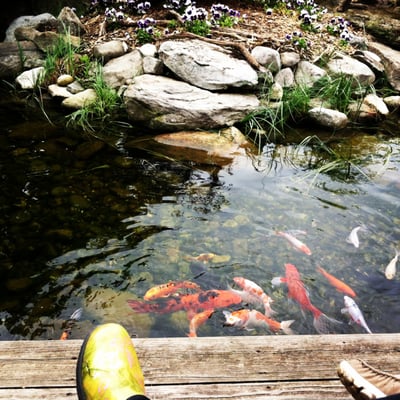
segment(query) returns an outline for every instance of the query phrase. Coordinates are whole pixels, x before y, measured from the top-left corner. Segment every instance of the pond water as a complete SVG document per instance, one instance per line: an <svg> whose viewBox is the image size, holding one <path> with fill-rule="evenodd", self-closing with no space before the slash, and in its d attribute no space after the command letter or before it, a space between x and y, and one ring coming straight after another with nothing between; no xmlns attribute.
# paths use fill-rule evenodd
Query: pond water
<svg viewBox="0 0 400 400"><path fill-rule="evenodd" d="M128 299L144 303L143 296L153 286L171 281L195 281L203 290L237 288L232 278L242 276L256 283L273 299L276 320L295 320L291 326L296 334L316 334L312 312L302 311L298 303L289 299L286 285L272 286L271 279L285 275L285 264L292 263L297 267L313 305L331 318L338 320L333 329L339 333L365 333L359 325L348 325L349 317L342 313L344 298L317 269L318 265L348 284L357 294L355 300L372 332L400 332L400 273L391 281L385 277L385 269L400 246L400 212L398 199L400 190L400 138L382 131L346 131L336 135L320 132L296 131L288 140L289 144L265 144L259 154L239 157L222 168L177 160L123 144L129 142L123 134L111 136L109 143L90 136L82 140L74 134L52 126L40 118L26 122L21 115L4 113L0 136L1 202L1 221L2 241L0 249L1 290L0 295L0 339L58 339L66 326L66 321L75 309L82 308L81 318L73 324L71 338L82 338L98 323L113 321L122 323L132 335L144 337L186 336L190 330L186 311L137 313L128 306ZM314 146L299 144L303 138L315 134L332 142L332 148L346 157L348 168L318 174L311 167L328 156ZM196 332L200 336L272 334L267 329L243 330L224 326L224 310L234 310L248 305L220 307ZM298 251L276 231L290 232L312 249L311 255ZM356 226L364 227L358 231L359 248L345 240ZM153 301L163 304L177 295ZM205 260L199 255L213 253Z"/></svg>

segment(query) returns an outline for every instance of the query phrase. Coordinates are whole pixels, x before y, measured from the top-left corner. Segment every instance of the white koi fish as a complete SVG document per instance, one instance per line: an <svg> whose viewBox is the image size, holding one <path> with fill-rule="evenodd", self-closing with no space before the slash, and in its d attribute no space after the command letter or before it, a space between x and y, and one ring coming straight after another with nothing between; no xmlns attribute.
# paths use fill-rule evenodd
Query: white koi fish
<svg viewBox="0 0 400 400"><path fill-rule="evenodd" d="M308 246L302 242L289 232L278 231L277 230L276 235L283 237L292 245L292 247L301 252L302 252L307 255L311 255L312 253ZM306 232L301 231L298 233L302 233L304 234Z"/></svg>
<svg viewBox="0 0 400 400"><path fill-rule="evenodd" d="M398 250L396 248L395 250L395 254L394 258L390 261L385 270L385 274L386 278L390 280L394 278L396 274L396 264L398 260L398 258L400 254Z"/></svg>
<svg viewBox="0 0 400 400"><path fill-rule="evenodd" d="M353 246L357 248L359 247L359 243L358 232L362 227L360 226L358 226L354 228L349 235L346 240L349 243L355 245Z"/></svg>
<svg viewBox="0 0 400 400"><path fill-rule="evenodd" d="M350 317L352 321L353 321L364 328L368 333L372 334L372 332L369 328L367 324L361 311L355 301L351 298L347 296L344 296L344 301L345 307L340 311L343 313L347 313Z"/></svg>

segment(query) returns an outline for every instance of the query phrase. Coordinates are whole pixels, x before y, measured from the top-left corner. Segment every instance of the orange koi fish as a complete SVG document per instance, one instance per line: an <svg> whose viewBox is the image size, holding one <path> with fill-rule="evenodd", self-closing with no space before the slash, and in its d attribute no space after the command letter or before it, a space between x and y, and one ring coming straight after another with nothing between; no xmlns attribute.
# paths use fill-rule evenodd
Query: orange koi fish
<svg viewBox="0 0 400 400"><path fill-rule="evenodd" d="M191 314L202 311L211 309L228 307L242 302L241 296L229 290L207 290L196 293L164 298L154 303L150 303L145 301L135 300L128 300L127 303L135 312L142 313L153 312L162 314L177 311L184 310Z"/></svg>
<svg viewBox="0 0 400 400"><path fill-rule="evenodd" d="M288 240L289 243L297 250L302 252L307 255L311 255L312 253L308 246L298 239L293 235L287 232L278 231L277 230L276 235L283 237ZM301 232L304 233L306 232Z"/></svg>
<svg viewBox="0 0 400 400"><path fill-rule="evenodd" d="M202 325L211 317L214 312L214 309L210 309L196 314L191 318L189 326L189 332L188 336L191 337L197 337L197 329Z"/></svg>
<svg viewBox="0 0 400 400"><path fill-rule="evenodd" d="M83 309L81 308L76 309L71 315L64 323L64 329L60 337L60 340L67 340L70 336L72 331L72 327L74 326L76 321L77 321L81 318Z"/></svg>
<svg viewBox="0 0 400 400"><path fill-rule="evenodd" d="M223 325L226 326L233 326L242 329L250 330L254 327L265 327L274 332L282 331L287 334L294 334L290 327L290 326L295 320L291 320L279 322L273 319L269 318L260 312L256 310L243 309L241 310L231 312L227 311L223 311L225 316L226 320Z"/></svg>
<svg viewBox="0 0 400 400"><path fill-rule="evenodd" d="M155 286L150 289L146 292L144 296L144 300L148 301L168 296L175 293L180 289L184 288L185 289L192 289L197 291L201 290L200 286L193 282L189 281L171 281L166 283Z"/></svg>
<svg viewBox="0 0 400 400"><path fill-rule="evenodd" d="M288 296L299 304L302 310L309 310L314 316L313 324L318 333L322 334L331 333L329 325L332 323L340 324L341 322L333 319L327 316L320 310L311 303L308 293L297 269L293 264L288 263L285 264L286 276L283 278L274 278L272 281L273 284L278 284L281 282L286 282L288 289Z"/></svg>
<svg viewBox="0 0 400 400"><path fill-rule="evenodd" d="M235 283L251 296L255 298L256 303L260 303L264 306L265 314L268 317L276 312L271 308L271 304L273 301L263 290L261 287L254 282L250 280L246 279L242 277L234 277L233 279Z"/></svg>
<svg viewBox="0 0 400 400"><path fill-rule="evenodd" d="M334 287L339 291L352 297L356 297L356 294L352 288L348 285L339 279L329 273L324 269L320 266L317 266L317 271L321 273L330 283L333 287Z"/></svg>

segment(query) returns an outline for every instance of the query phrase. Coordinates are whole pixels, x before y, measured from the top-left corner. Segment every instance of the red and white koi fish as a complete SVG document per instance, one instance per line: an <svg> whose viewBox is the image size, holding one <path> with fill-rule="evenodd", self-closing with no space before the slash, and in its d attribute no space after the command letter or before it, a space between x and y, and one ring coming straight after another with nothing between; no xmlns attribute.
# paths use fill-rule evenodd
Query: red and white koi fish
<svg viewBox="0 0 400 400"><path fill-rule="evenodd" d="M346 239L347 242L354 245L355 249L359 247L359 243L358 232L362 227L360 226L358 226L354 228Z"/></svg>
<svg viewBox="0 0 400 400"><path fill-rule="evenodd" d="M336 324L340 324L340 321L337 321L327 316L320 310L311 303L308 293L297 269L293 264L287 263L289 264L285 264L285 271L286 273L285 277L274 278L272 281L273 286L282 282L286 283L288 288L288 296L299 304L302 310L309 310L313 315L314 319L313 324L318 333L322 334L331 333L330 325L333 323Z"/></svg>
<svg viewBox="0 0 400 400"><path fill-rule="evenodd" d="M289 243L297 250L302 252L307 255L311 255L312 253L308 246L298 239L293 235L287 232L280 231L276 231L276 235L283 237L288 240ZM304 233L306 232L302 232L300 233Z"/></svg>
<svg viewBox="0 0 400 400"><path fill-rule="evenodd" d="M352 321L363 327L368 333L372 334L372 333L366 322L362 313L358 306L353 299L347 296L344 296L344 301L345 307L340 311L343 313L349 314L350 317Z"/></svg>
<svg viewBox="0 0 400 400"><path fill-rule="evenodd" d="M233 279L235 283L251 296L253 296L257 302L264 306L264 314L268 317L274 314L276 312L271 308L271 304L273 301L271 297L267 295L259 285L252 281L242 277L234 277Z"/></svg>
<svg viewBox="0 0 400 400"><path fill-rule="evenodd" d="M334 287L339 291L353 297L356 297L356 294L352 288L348 285L339 279L329 273L324 269L320 266L317 266L317 271L321 273L330 283L333 287Z"/></svg>
<svg viewBox="0 0 400 400"><path fill-rule="evenodd" d="M196 291L201 291L201 287L195 283L190 281L171 281L166 283L155 286L151 288L146 292L144 296L144 300L148 301L156 299L163 297L167 297L175 293L180 289L192 289Z"/></svg>
<svg viewBox="0 0 400 400"><path fill-rule="evenodd" d="M287 334L294 334L290 327L294 320L290 320L279 322L273 319L267 317L267 316L256 310L243 309L241 310L231 312L227 311L223 311L225 318L224 326L233 326L237 328L243 329L250 330L255 327L265 327L270 330L274 332L282 331Z"/></svg>
<svg viewBox="0 0 400 400"><path fill-rule="evenodd" d="M66 340L70 337L72 329L76 321L77 321L81 318L83 309L81 308L77 308L65 322L64 325L64 329L60 337L60 340Z"/></svg>
<svg viewBox="0 0 400 400"><path fill-rule="evenodd" d="M214 309L210 309L196 314L191 318L189 325L189 332L188 336L191 337L197 337L197 329L202 325L211 317L214 312Z"/></svg>
<svg viewBox="0 0 400 400"><path fill-rule="evenodd" d="M150 302L139 300L127 300L128 305L136 312L143 313L152 312L162 314L183 310L188 312L192 316L196 313L201 311L219 308L223 308L242 303L242 297L235 293L229 290L206 290L197 293L189 294L184 294L176 296L162 298L155 302Z"/></svg>
<svg viewBox="0 0 400 400"><path fill-rule="evenodd" d="M386 278L390 280L395 278L396 272L396 265L400 254L398 250L396 248L395 250L395 255L394 257L389 263L385 269L385 274Z"/></svg>

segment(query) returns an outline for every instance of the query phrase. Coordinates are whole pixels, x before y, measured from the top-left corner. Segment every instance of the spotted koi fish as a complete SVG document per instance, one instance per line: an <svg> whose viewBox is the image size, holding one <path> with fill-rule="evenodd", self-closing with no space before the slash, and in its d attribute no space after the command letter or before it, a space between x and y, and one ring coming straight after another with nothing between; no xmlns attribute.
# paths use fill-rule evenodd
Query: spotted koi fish
<svg viewBox="0 0 400 400"><path fill-rule="evenodd" d="M264 291L259 285L252 281L242 277L234 277L233 279L235 283L243 289L246 293L254 298L258 302L264 306L265 315L269 317L276 312L271 308L271 304L273 301Z"/></svg>
<svg viewBox="0 0 400 400"><path fill-rule="evenodd" d="M150 302L138 300L128 300L127 303L135 312L142 313L146 313L151 312L163 314L182 310L187 311L192 317L195 313L207 310L228 307L234 305L240 304L242 300L241 296L229 290L207 290L192 294L186 294L170 297L160 299L156 302Z"/></svg>
<svg viewBox="0 0 400 400"><path fill-rule="evenodd" d="M256 310L243 309L241 310L231 312L227 311L222 311L226 319L223 326L233 326L241 329L245 329L250 330L255 327L265 327L270 330L274 332L282 331L287 334L291 334L293 333L290 326L295 320L291 320L279 322L273 319L267 317L267 316Z"/></svg>
<svg viewBox="0 0 400 400"><path fill-rule="evenodd" d="M171 281L166 283L155 286L150 289L146 292L144 296L144 300L149 301L164 297L167 297L173 294L178 292L179 289L192 289L196 291L201 291L201 287L195 283L190 281Z"/></svg>
<svg viewBox="0 0 400 400"><path fill-rule="evenodd" d="M201 312L194 315L191 319L189 325L189 332L188 336L191 337L197 337L197 329L202 325L213 315L214 311L214 309L208 309L210 310L205 310Z"/></svg>

